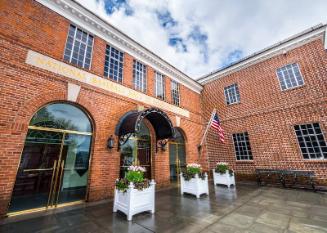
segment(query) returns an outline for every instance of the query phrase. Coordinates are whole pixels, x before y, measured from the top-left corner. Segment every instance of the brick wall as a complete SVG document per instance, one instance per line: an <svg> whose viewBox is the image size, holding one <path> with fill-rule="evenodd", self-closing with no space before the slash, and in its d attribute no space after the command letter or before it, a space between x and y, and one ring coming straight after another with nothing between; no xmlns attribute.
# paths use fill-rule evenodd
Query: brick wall
<svg viewBox="0 0 327 233"><path fill-rule="evenodd" d="M53 73L30 66L25 63L27 52L30 49L62 61L69 24L69 21L34 1L7 1L0 2L0 18L1 22L0 29L0 140L0 216L6 213L15 181L16 174L24 144L29 122L34 113L47 103L67 100L67 88L68 82L80 85L81 89L76 104L88 112L94 122L94 130L91 157L90 171L88 185L88 200L92 201L104 199L113 195L114 180L119 176L120 153L115 149L109 151L106 147L106 143L109 136L114 134L115 127L121 116L130 110L135 110L140 105L144 104L64 77ZM198 143L202 127L200 108L200 95L183 86L181 90L182 100L181 107L190 111L190 118L181 117L181 126L187 138L187 161L192 162L198 159L195 149ZM159 186L169 184L169 151L153 153L154 176ZM88 71L102 77L104 63L106 42L95 36L92 60L92 70ZM125 53L124 68L124 85L133 88L132 79L133 57ZM154 96L154 70L149 66L148 71L148 94ZM171 102L170 93L170 78L166 77L166 86L167 102ZM167 114L176 127L176 115L168 111ZM144 105L145 108L152 107Z"/></svg>
<svg viewBox="0 0 327 233"><path fill-rule="evenodd" d="M308 161L304 160L299 148L293 126L298 124L315 122L319 122L326 139L327 133L327 53L324 49L322 40L320 38L292 50L283 55L277 55L271 58L220 78L205 85L203 92L203 109L204 119L208 119L213 108L217 109L223 127L226 133L226 143L222 144L217 141L217 135L210 131L207 141L207 148L210 167L214 167L217 161L228 161L236 171L239 177L253 175L255 168L273 168L306 169L315 171L320 183L327 183L327 161ZM298 63L304 80L305 85L291 90L281 91L276 74L276 69L290 63ZM250 143L253 155L253 161L236 161L232 137L233 133L245 132L249 132ZM224 87L228 86L237 82L240 93L240 103L226 106L224 96Z"/></svg>

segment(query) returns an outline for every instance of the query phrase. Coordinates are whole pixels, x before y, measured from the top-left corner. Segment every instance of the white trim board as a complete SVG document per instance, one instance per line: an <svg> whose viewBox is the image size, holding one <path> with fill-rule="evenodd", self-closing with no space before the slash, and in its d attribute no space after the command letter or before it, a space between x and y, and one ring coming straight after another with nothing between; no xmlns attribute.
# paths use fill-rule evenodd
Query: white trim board
<svg viewBox="0 0 327 233"><path fill-rule="evenodd" d="M29 50L27 54L25 63L41 69L46 70L59 75L99 88L135 101L143 103L147 105L157 107L163 110L171 112L175 114L189 118L191 113L187 110L177 106L171 104L140 92L117 83L93 74L52 58L34 51Z"/></svg>
<svg viewBox="0 0 327 233"><path fill-rule="evenodd" d="M202 85L195 81L179 70L165 61L161 58L142 46L132 39L108 23L103 19L86 9L79 4L71 0L36 0L36 1L62 16L83 29L101 38L118 49L119 49L129 54L138 60L150 66L156 70L187 87L196 93L200 93L203 88Z"/></svg>
<svg viewBox="0 0 327 233"><path fill-rule="evenodd" d="M271 46L245 58L239 62L235 64L212 73L197 80L197 81L203 85L213 81L240 70L268 59L279 54L282 54L295 48L303 45L319 38L320 38L326 41L326 35L327 31L326 29L327 25L320 24L313 28L293 36L290 38L286 39L279 43Z"/></svg>

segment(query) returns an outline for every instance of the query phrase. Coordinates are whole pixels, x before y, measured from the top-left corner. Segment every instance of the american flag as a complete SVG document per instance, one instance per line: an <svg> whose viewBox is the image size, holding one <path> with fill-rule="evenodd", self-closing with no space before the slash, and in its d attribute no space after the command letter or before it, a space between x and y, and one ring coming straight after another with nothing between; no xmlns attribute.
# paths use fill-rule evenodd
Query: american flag
<svg viewBox="0 0 327 233"><path fill-rule="evenodd" d="M217 113L216 112L212 120L211 125L212 128L218 131L218 135L221 142L223 143L225 142L224 139L224 131L221 126Z"/></svg>

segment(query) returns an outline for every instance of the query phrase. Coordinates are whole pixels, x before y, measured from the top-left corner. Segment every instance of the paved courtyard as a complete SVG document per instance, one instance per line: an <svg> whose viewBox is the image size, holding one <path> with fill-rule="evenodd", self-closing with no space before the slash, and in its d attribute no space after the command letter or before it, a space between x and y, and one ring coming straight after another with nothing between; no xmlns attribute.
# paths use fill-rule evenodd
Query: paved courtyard
<svg viewBox="0 0 327 233"><path fill-rule="evenodd" d="M227 190L227 188L210 186L210 197L203 196L198 201L195 197L187 195L180 196L177 187L157 192L156 201L156 212L154 216L148 213L136 215L131 222L126 221L125 215L118 213L112 213L112 202L95 205L58 213L26 219L14 222L19 217L12 217L9 223L0 225L0 233L11 232L19 233L30 232L120 232L131 232L135 233L142 232L221 232L225 233L234 232L317 232L327 232L327 194L301 190L293 190L267 187L259 188L255 185L247 184L239 184L236 189Z"/></svg>

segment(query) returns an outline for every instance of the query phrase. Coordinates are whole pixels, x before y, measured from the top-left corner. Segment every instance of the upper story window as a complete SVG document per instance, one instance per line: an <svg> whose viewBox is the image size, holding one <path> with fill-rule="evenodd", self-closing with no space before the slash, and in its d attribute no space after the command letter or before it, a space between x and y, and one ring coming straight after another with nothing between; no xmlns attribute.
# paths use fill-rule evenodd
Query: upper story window
<svg viewBox="0 0 327 233"><path fill-rule="evenodd" d="M302 86L304 83L302 76L300 72L298 64L294 63L295 64L290 64L277 69L277 74L280 84L282 90L285 90L293 88L300 86Z"/></svg>
<svg viewBox="0 0 327 233"><path fill-rule="evenodd" d="M134 59L133 70L133 74L134 88L137 90L144 92L146 92L146 65L143 64L135 60Z"/></svg>
<svg viewBox="0 0 327 233"><path fill-rule="evenodd" d="M156 93L156 97L161 99L164 100L165 98L165 80L164 75L161 74L157 72L155 72L155 79L156 79L155 81L156 85L155 83Z"/></svg>
<svg viewBox="0 0 327 233"><path fill-rule="evenodd" d="M238 86L235 82L235 84L233 84L224 88L224 92L227 105L233 104L235 103L239 103L240 101L240 96Z"/></svg>
<svg viewBox="0 0 327 233"><path fill-rule="evenodd" d="M180 90L179 83L178 83L173 80L171 82L171 92L173 105L174 104L178 106L180 105Z"/></svg>
<svg viewBox="0 0 327 233"><path fill-rule="evenodd" d="M295 132L297 136L298 142L304 159L327 159L327 145L320 127L319 123L312 123L310 124L296 125L294 126Z"/></svg>
<svg viewBox="0 0 327 233"><path fill-rule="evenodd" d="M233 134L234 148L235 148L236 158L238 160L253 160L253 158L250 145L248 132L242 132L244 133L239 133Z"/></svg>
<svg viewBox="0 0 327 233"><path fill-rule="evenodd" d="M69 31L66 44L64 56L64 60L76 65L77 65L83 68L88 69L90 68L93 43L93 36L85 32L73 25L70 25Z"/></svg>
<svg viewBox="0 0 327 233"><path fill-rule="evenodd" d="M117 82L122 83L123 75L123 65L124 53L108 45L106 47L105 59L104 72L104 76L109 78Z"/></svg>

